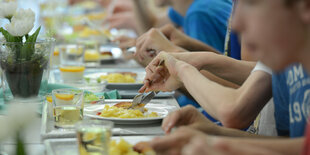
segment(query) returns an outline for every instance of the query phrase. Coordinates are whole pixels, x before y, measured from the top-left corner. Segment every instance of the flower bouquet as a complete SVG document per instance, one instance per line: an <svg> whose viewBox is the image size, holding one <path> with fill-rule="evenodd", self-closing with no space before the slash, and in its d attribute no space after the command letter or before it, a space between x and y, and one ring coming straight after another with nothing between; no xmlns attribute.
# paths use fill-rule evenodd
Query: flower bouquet
<svg viewBox="0 0 310 155"><path fill-rule="evenodd" d="M49 57L53 47L53 40L48 40L36 41L40 31L40 27L31 35L28 33L34 28L35 14L30 8L26 10L22 9L17 10L17 2L2 2L0 5L0 16L1 16L9 20L9 24L5 25L5 29L1 26L0 31L4 37L4 38L0 45L0 63L3 74L4 90L4 100L20 99L23 101L30 98L37 98L39 95L44 96L44 90L47 86Z"/></svg>

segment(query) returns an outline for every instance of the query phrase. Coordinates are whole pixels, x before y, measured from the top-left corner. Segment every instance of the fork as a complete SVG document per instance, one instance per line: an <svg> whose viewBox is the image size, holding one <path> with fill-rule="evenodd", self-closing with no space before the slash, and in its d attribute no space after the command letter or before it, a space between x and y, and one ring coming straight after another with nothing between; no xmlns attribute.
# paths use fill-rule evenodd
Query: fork
<svg viewBox="0 0 310 155"><path fill-rule="evenodd" d="M135 96L131 106L130 105L129 109L137 109L141 111L142 112L144 112L144 108L146 105L147 104L155 97L158 92L159 91L152 91L146 94L147 95L142 94L142 93ZM140 105L142 106L139 106Z"/></svg>
<svg viewBox="0 0 310 155"><path fill-rule="evenodd" d="M142 110L143 112L143 109L147 103L149 103L151 100L152 99L154 98L156 94L158 94L159 91L152 91L150 92L145 95L143 94L145 93L141 93L137 95L133 98L132 105L128 108L130 109L134 109L134 107L138 106L140 104L145 104L139 108L141 112ZM164 64L164 60L161 60L157 66L157 67L162 65Z"/></svg>

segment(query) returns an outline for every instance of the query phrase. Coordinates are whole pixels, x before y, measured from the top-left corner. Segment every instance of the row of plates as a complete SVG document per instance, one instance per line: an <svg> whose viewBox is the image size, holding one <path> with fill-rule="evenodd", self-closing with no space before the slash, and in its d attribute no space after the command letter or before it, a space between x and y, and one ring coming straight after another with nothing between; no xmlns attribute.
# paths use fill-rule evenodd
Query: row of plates
<svg viewBox="0 0 310 155"><path fill-rule="evenodd" d="M133 72L131 73L135 73L137 74L136 81L135 83L116 83L98 84L94 84L82 83L84 84L76 83L63 83L61 78L60 75L60 71L58 70L53 70L51 73L49 82L51 83L58 84L63 84L68 85L79 88L84 89L84 88L90 91L97 92L113 90L118 90L123 99L130 99L137 95L138 94L138 90L143 86L142 82L144 79L145 75L145 71L141 69ZM85 71L85 77L89 78L96 79L102 75L106 75L110 73L121 72L129 72L126 70L118 70L98 69L89 69ZM155 98L166 98L174 96L174 92L161 92L157 94Z"/></svg>

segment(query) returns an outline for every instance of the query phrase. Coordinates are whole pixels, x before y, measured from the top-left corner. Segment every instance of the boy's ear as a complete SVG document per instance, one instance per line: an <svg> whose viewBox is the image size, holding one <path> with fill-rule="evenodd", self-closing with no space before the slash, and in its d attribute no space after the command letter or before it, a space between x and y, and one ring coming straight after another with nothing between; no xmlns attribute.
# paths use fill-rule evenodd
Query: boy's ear
<svg viewBox="0 0 310 155"><path fill-rule="evenodd" d="M303 22L308 23L310 23L310 0L300 0L300 1L296 3L298 11Z"/></svg>

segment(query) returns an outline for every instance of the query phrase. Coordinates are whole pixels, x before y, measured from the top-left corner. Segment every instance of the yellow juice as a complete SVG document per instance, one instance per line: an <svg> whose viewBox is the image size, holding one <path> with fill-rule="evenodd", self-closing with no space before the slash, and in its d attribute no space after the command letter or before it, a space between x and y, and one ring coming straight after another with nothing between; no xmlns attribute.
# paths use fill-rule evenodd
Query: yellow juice
<svg viewBox="0 0 310 155"><path fill-rule="evenodd" d="M66 106L58 106L54 108L54 113L55 127L73 127L74 124L79 121L82 120L83 116L83 111L81 107L69 105L64 105Z"/></svg>

